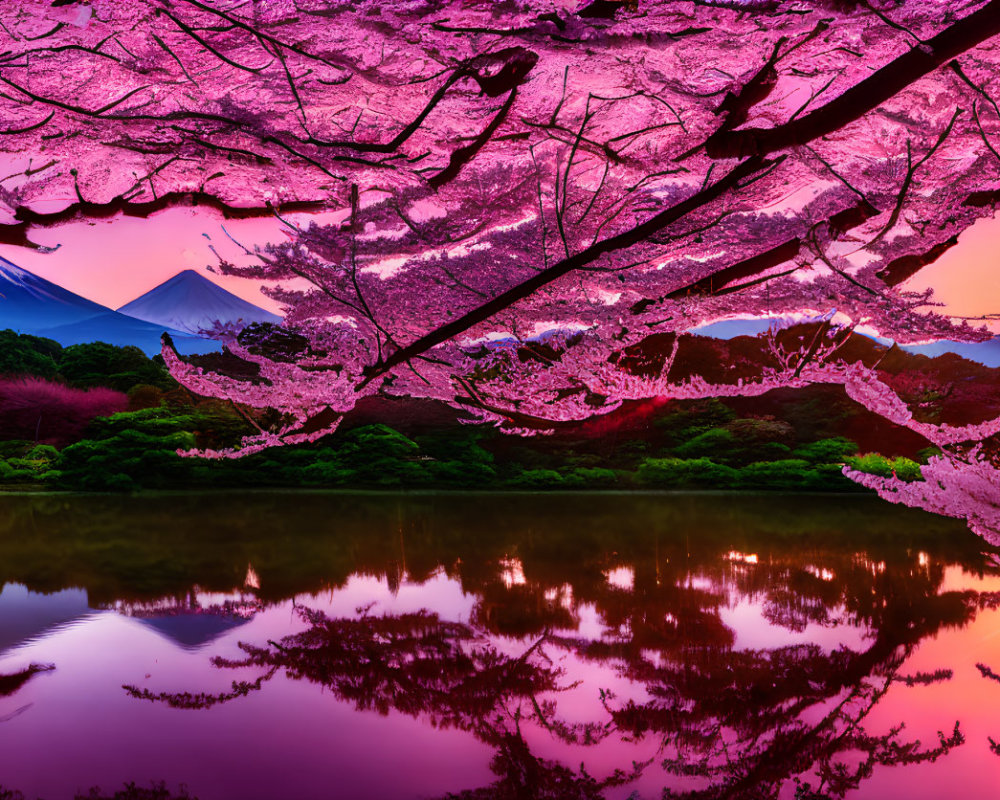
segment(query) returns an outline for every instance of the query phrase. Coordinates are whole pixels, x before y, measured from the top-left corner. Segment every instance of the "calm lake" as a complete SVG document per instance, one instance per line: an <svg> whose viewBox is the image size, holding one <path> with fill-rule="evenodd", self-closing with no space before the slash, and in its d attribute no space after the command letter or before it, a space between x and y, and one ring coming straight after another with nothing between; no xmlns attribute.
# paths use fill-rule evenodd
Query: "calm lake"
<svg viewBox="0 0 1000 800"><path fill-rule="evenodd" d="M217 493L142 496L0 495L0 689L0 788L47 800L62 800L99 786L107 796L130 782L213 800L368 798L880 798L995 798L1000 784L1000 560L960 522L889 505L869 496L608 495Z"/></svg>

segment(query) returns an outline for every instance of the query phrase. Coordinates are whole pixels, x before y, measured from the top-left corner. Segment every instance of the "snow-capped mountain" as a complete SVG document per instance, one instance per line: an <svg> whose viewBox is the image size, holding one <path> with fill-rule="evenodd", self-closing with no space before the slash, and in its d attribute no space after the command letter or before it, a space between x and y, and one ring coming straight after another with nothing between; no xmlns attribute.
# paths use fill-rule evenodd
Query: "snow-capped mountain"
<svg viewBox="0 0 1000 800"><path fill-rule="evenodd" d="M120 346L135 345L151 356L160 352L160 337L164 330L170 333L179 352L186 354L205 353L220 350L219 343L164 326L135 319L80 296L9 262L0 257L0 328L50 338L65 346L98 341Z"/></svg>
<svg viewBox="0 0 1000 800"><path fill-rule="evenodd" d="M84 298L0 258L0 328L9 328L28 334L42 329L73 324L111 310L101 305Z"/></svg>
<svg viewBox="0 0 1000 800"><path fill-rule="evenodd" d="M254 322L281 323L281 318L242 299L220 287L194 270L187 269L181 272L139 297L117 309L121 313L142 320L197 335L203 332L215 330L220 324L224 328L240 328Z"/></svg>

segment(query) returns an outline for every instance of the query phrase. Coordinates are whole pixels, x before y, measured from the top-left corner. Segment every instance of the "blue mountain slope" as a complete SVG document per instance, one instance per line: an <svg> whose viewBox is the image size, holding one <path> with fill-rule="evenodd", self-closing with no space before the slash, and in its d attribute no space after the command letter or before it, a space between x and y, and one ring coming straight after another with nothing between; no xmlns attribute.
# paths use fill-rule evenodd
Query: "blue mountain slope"
<svg viewBox="0 0 1000 800"><path fill-rule="evenodd" d="M902 349L911 353L924 355L932 358L949 352L991 368L1000 367L1000 336L994 336L993 338L982 342L968 343L947 340L920 345L902 345Z"/></svg>
<svg viewBox="0 0 1000 800"><path fill-rule="evenodd" d="M165 331L171 334L175 348L180 353L186 355L216 352L222 348L219 342L195 336L132 318L105 308L103 312L78 322L31 332L54 340L65 346L74 344L99 341L118 346L135 345L151 356L161 352L161 334Z"/></svg>
<svg viewBox="0 0 1000 800"><path fill-rule="evenodd" d="M254 322L281 323L281 318L234 295L193 270L184 270L153 289L118 309L119 312L139 319L196 335L200 332L212 330L218 322L225 326L241 327Z"/></svg>
<svg viewBox="0 0 1000 800"><path fill-rule="evenodd" d="M219 351L220 343L129 317L82 297L0 258L0 328L50 338L65 346L100 341L121 346L134 344L150 356L160 352L160 336L165 330L172 335L178 351L186 355Z"/></svg>
<svg viewBox="0 0 1000 800"><path fill-rule="evenodd" d="M26 332L78 322L110 309L88 300L0 258L0 327Z"/></svg>

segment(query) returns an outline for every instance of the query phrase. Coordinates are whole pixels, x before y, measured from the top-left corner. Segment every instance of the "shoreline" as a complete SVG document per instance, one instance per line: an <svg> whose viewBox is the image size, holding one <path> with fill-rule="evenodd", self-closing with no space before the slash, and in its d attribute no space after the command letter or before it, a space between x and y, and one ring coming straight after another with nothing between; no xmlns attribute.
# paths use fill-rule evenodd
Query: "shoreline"
<svg viewBox="0 0 1000 800"><path fill-rule="evenodd" d="M591 488L571 489L562 488L529 490L516 488L476 489L448 488L333 488L311 487L248 487L154 489L125 492L65 490L43 488L12 490L0 486L0 496L61 496L150 497L208 494L293 494L359 496L405 495L409 496L464 495L578 496L583 495L618 496L754 496L879 497L875 491L860 486L858 490L826 491L783 489L764 490L712 489L595 489Z"/></svg>

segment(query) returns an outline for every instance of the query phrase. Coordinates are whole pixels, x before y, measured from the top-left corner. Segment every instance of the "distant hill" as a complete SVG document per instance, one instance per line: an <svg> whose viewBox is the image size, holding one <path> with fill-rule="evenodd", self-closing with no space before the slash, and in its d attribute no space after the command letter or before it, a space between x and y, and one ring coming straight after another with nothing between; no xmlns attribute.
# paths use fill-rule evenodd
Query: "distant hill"
<svg viewBox="0 0 1000 800"><path fill-rule="evenodd" d="M170 333L178 350L185 355L210 353L220 349L219 343L165 326L136 319L91 301L0 258L0 328L50 338L64 346L100 341L119 346L135 345L151 356L160 352L160 337L164 330Z"/></svg>
<svg viewBox="0 0 1000 800"><path fill-rule="evenodd" d="M901 348L908 352L933 358L948 353L954 353L964 358L992 368L1000 367L1000 336L994 336L993 338L982 342L969 343L946 340L920 345L905 345Z"/></svg>
<svg viewBox="0 0 1000 800"><path fill-rule="evenodd" d="M878 370L879 377L908 401L921 421L959 425L975 424L1000 415L1000 371L949 351L933 357L885 344L855 332L837 353L846 363L860 362ZM914 457L930 444L920 435L867 410L848 397L842 386L821 384L803 388L780 388L756 397L725 397L721 402L746 417L764 416L789 422L807 440L841 435L859 444L862 450ZM756 381L763 370L779 366L764 339L729 330L732 336L688 335L681 338L670 375L678 384L699 375L716 384ZM617 410L578 422L551 422L554 434L544 439L554 447L566 442L602 440L613 449L620 440L656 437L656 420L679 409L699 406L700 401L677 401L665 397L624 402ZM461 413L433 400L364 397L342 422L339 431L382 422L408 435L420 435L457 425ZM639 374L656 374L673 350L673 334L654 335L626 351L623 363ZM778 335L795 350L799 344L811 341L817 330L818 322L787 326ZM517 447L517 437L510 437L510 447ZM196 357L196 362L215 357Z"/></svg>
<svg viewBox="0 0 1000 800"><path fill-rule="evenodd" d="M219 328L240 328L254 322L281 323L281 318L240 298L219 286L195 271L189 269L183 271L132 301L120 307L117 311L134 318L195 335Z"/></svg>
<svg viewBox="0 0 1000 800"><path fill-rule="evenodd" d="M932 358L948 353L953 353L990 368L1000 367L1000 335L982 342L963 342L944 340L918 345L898 345L901 349L907 352ZM760 318L746 319L738 318L717 321L694 328L690 332L698 335L727 340L742 336L756 336L769 330L772 326L785 327L795 324L794 320L779 318ZM891 340L883 339L873 339L882 344L888 344Z"/></svg>

